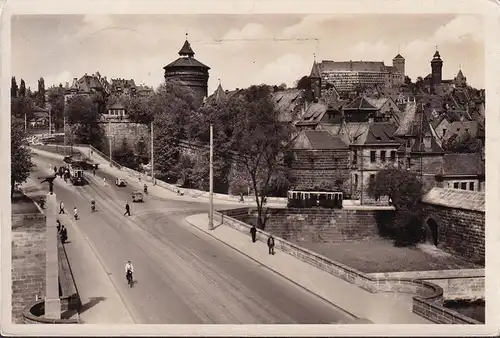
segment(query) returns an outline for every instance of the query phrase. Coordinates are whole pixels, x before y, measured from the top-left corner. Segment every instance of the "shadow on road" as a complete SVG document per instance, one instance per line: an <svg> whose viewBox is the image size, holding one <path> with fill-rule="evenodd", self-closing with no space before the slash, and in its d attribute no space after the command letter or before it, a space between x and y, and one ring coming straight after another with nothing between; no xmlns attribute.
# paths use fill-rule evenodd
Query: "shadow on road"
<svg viewBox="0 0 500 338"><path fill-rule="evenodd" d="M108 297L104 297L98 296L100 297L90 297L90 300L85 304L83 304L79 312L81 314L86 311L88 310L102 301L106 300L107 298Z"/></svg>

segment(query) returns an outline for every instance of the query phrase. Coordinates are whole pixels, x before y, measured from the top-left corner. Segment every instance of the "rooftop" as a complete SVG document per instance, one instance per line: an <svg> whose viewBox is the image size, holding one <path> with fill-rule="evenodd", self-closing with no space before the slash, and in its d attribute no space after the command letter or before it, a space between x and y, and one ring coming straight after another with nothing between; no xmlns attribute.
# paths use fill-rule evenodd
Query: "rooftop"
<svg viewBox="0 0 500 338"><path fill-rule="evenodd" d="M459 189L439 188L435 187L428 192L422 199L424 203L442 206L452 208L470 210L474 211L485 212L485 193L483 192L464 190Z"/></svg>
<svg viewBox="0 0 500 338"><path fill-rule="evenodd" d="M294 149L313 150L347 150L348 146L342 141L340 137L334 136L327 131L321 130L309 130L305 131L301 131L295 142Z"/></svg>
<svg viewBox="0 0 500 338"><path fill-rule="evenodd" d="M443 166L438 174L442 176L479 176L485 174L485 163L482 159L481 154L469 153L467 154L463 153L458 154L445 154L443 158Z"/></svg>

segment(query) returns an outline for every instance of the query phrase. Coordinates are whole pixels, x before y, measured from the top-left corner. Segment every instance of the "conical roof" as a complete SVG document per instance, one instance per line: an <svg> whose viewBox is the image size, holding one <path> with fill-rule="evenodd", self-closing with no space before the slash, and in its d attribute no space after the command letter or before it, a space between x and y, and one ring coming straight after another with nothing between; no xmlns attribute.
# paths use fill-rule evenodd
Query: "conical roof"
<svg viewBox="0 0 500 338"><path fill-rule="evenodd" d="M440 54L438 50L436 50L435 54L433 56L434 59L440 59Z"/></svg>
<svg viewBox="0 0 500 338"><path fill-rule="evenodd" d="M403 59L404 61L404 57L400 54L398 53L394 58L394 60L399 59Z"/></svg>
<svg viewBox="0 0 500 338"><path fill-rule="evenodd" d="M217 103L221 102L227 98L227 96L220 83L219 84L214 94L215 102Z"/></svg>
<svg viewBox="0 0 500 338"><path fill-rule="evenodd" d="M194 57L195 54L193 50L190 45L189 41L186 39L181 49L178 53L181 57L182 56Z"/></svg>
<svg viewBox="0 0 500 338"><path fill-rule="evenodd" d="M319 66L316 61L314 61L312 69L310 74L310 78L321 78L321 72L319 68Z"/></svg>
<svg viewBox="0 0 500 338"><path fill-rule="evenodd" d="M461 70L462 69L460 69L457 75L457 78L463 78L464 76Z"/></svg>

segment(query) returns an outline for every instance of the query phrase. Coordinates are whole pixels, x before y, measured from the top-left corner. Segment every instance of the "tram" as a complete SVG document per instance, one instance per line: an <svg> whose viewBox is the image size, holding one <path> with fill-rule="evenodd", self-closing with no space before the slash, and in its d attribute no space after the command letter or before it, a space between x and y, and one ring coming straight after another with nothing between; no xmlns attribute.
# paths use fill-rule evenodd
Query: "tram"
<svg viewBox="0 0 500 338"><path fill-rule="evenodd" d="M69 170L71 181L74 185L83 185L85 184L84 171L82 167L77 165L69 165Z"/></svg>
<svg viewBox="0 0 500 338"><path fill-rule="evenodd" d="M287 206L294 208L308 208L319 207L333 209L342 209L343 193L341 192L311 191L289 190L287 196Z"/></svg>

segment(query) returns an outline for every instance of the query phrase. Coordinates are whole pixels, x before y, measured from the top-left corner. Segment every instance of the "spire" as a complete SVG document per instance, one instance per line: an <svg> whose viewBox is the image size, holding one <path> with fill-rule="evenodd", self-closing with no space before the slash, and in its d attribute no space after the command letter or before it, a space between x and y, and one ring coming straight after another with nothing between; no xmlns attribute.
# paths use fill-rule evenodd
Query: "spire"
<svg viewBox="0 0 500 338"><path fill-rule="evenodd" d="M316 61L316 56L317 55L313 54L314 61L313 62L313 66L309 77L312 78L321 78L321 71L320 71L318 63Z"/></svg>
<svg viewBox="0 0 500 338"><path fill-rule="evenodd" d="M227 96L221 85L221 81L222 80L218 79L219 84L214 94L216 104L217 103L219 103L227 98Z"/></svg>
<svg viewBox="0 0 500 338"><path fill-rule="evenodd" d="M186 31L186 39L181 49L178 53L181 57L182 56L194 57L195 54L189 43L188 38L188 34Z"/></svg>

